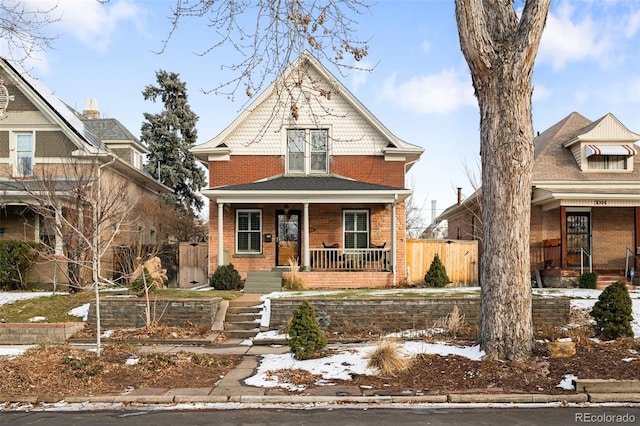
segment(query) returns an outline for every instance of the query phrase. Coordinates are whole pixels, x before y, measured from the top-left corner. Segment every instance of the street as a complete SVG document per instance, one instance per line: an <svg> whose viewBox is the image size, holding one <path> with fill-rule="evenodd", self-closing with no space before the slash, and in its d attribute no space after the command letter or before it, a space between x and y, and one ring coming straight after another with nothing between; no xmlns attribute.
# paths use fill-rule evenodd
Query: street
<svg viewBox="0 0 640 426"><path fill-rule="evenodd" d="M157 425L161 426L214 424L219 425L277 425L281 426L296 425L366 425L370 426L403 425L487 425L506 426L519 425L620 424L640 424L640 407L581 407L559 408L548 407L536 408L428 408L421 407L410 408L343 408L337 409L324 407L311 409L239 409L184 411L163 411L151 409L128 409L119 411L63 412L43 411L23 412L0 412L0 425L32 425L65 426L95 424L106 425Z"/></svg>

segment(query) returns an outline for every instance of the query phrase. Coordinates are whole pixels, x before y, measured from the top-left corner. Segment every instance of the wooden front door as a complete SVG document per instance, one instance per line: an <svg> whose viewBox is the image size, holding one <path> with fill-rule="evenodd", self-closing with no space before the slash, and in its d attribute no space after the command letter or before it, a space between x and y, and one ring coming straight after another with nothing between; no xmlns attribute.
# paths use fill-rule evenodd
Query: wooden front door
<svg viewBox="0 0 640 426"><path fill-rule="evenodd" d="M300 210L293 210L286 212L280 209L276 214L276 266L289 266L289 259L296 259L299 263L300 257Z"/></svg>

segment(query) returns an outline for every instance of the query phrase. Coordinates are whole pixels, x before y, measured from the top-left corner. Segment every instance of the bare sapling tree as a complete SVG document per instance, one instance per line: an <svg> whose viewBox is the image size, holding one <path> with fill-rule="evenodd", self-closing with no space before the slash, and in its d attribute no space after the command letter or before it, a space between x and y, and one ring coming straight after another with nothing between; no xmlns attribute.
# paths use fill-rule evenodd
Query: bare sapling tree
<svg viewBox="0 0 640 426"><path fill-rule="evenodd" d="M514 2L497 2L481 0L455 0L456 14L461 49L470 69L472 80L480 110L480 127L482 171L482 191L481 212L483 228L481 266L481 320L479 342L487 357L493 359L525 360L531 357L533 341L531 314L530 254L529 250L531 189L534 152L534 134L532 122L532 77L535 59L545 24L551 0L527 0L522 11L516 11Z"/></svg>
<svg viewBox="0 0 640 426"><path fill-rule="evenodd" d="M94 289L97 326L97 354L100 355L101 324L100 319L100 287L108 281L100 274L107 269L102 266L103 258L109 258L118 239L128 232L135 221L132 215L136 200L129 181L110 172L107 168L116 160L112 157L105 160L101 157L91 156L84 159L75 159L55 164L40 164L33 170L33 177L19 181L34 201L31 207L43 226L53 230L54 237L44 241L47 255L53 253L58 260L66 263L67 275L70 291L78 291L89 287Z"/></svg>

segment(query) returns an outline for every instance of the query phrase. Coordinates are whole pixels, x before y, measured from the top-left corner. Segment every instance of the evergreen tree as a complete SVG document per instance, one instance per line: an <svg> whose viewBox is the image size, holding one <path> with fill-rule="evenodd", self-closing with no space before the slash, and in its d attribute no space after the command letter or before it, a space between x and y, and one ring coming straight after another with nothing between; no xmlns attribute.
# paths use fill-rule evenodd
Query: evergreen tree
<svg viewBox="0 0 640 426"><path fill-rule="evenodd" d="M157 86L147 85L142 93L145 100L156 102L159 97L165 108L157 114L144 113L145 120L141 128L141 140L149 147L148 161L145 165L145 170L165 185L173 189L174 193L167 196L167 201L192 216L203 207L203 201L196 192L205 185L205 175L190 150L195 144L197 137L196 125L198 117L190 108L187 98L186 83L181 81L178 74L161 70L156 72Z"/></svg>

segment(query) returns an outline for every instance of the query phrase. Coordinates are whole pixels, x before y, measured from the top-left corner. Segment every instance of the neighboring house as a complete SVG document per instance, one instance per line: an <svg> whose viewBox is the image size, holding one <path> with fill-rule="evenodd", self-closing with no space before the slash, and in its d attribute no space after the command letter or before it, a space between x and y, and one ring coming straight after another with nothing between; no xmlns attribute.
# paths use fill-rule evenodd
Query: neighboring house
<svg viewBox="0 0 640 426"><path fill-rule="evenodd" d="M96 188L107 189L117 183L119 188L125 188L130 200L158 200L160 194L172 191L142 171L142 158L146 150L132 134L115 119L100 119L96 101L90 100L87 104L86 116L81 115L62 102L38 81L9 61L0 58L0 235L0 239L42 242L49 248L48 257L37 264L30 280L42 283L69 283L65 263L62 259L73 242L52 223L60 224L62 217L48 218L43 215L42 200L48 197L52 203L61 203L59 214L84 218L83 226L92 222L91 205L72 202L81 189L88 192ZM127 222L127 229L104 229L104 236L115 237L114 245L128 245L132 240L148 242L153 240L152 227L144 226L145 236L138 232L142 227L138 224ZM102 258L99 275L109 279L114 275L111 251ZM81 273L85 282L89 273L85 270Z"/></svg>
<svg viewBox="0 0 640 426"><path fill-rule="evenodd" d="M375 117L317 60L305 52L228 127L213 139L191 150L197 157L209 164L209 187L202 192L210 199L209 234L211 273L220 265L231 263L244 275L256 271L286 271L290 261L299 262L307 287L380 287L396 285L405 281L405 200L412 192L405 188L406 173L421 156L423 149L398 139Z"/></svg>
<svg viewBox="0 0 640 426"><path fill-rule="evenodd" d="M566 285L580 273L592 270L602 275L627 276L630 269L640 266L636 255L640 254L640 158L636 144L640 135L629 130L613 114L608 114L594 122L574 112L536 137L533 176L531 224L531 271L540 270L544 284L550 286ZM479 239L481 230L478 211L480 190L466 200L447 209L438 219L448 221L449 238Z"/></svg>

